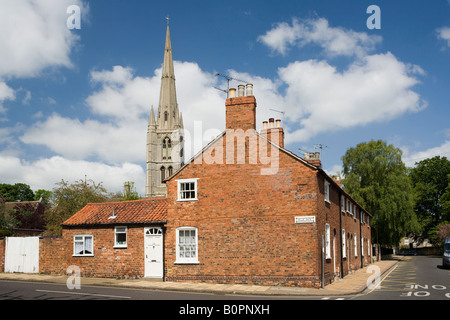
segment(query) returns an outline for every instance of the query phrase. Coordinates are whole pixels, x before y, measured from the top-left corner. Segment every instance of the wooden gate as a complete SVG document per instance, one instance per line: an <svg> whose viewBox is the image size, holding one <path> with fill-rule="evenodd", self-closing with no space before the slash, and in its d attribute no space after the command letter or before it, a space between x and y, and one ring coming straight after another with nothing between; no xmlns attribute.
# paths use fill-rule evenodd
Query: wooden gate
<svg viewBox="0 0 450 320"><path fill-rule="evenodd" d="M16 273L39 273L39 237L7 237L5 247L5 272Z"/></svg>

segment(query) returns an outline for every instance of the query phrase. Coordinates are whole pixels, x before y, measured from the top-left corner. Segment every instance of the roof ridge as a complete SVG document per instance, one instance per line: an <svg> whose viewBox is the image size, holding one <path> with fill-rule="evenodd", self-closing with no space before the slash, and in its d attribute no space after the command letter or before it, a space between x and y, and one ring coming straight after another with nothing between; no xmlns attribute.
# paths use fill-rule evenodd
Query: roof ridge
<svg viewBox="0 0 450 320"><path fill-rule="evenodd" d="M135 202L143 202L152 201L163 200L167 200L167 198L165 197L160 197L156 198L147 198L132 200L118 201L114 201L96 202L88 203L85 205L97 205L114 204L119 204Z"/></svg>

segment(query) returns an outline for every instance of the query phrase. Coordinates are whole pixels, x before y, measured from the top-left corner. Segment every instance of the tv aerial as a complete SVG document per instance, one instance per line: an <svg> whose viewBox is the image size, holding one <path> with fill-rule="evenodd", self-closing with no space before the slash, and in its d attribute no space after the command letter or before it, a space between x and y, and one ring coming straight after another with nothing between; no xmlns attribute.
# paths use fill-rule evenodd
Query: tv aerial
<svg viewBox="0 0 450 320"><path fill-rule="evenodd" d="M227 75L224 75L219 73L215 73L215 76L219 76L225 78L227 81L227 89L225 90L220 88L214 87L214 88L227 94L227 98L229 98L230 81L234 80L243 83L248 84L249 82L231 77Z"/></svg>
<svg viewBox="0 0 450 320"><path fill-rule="evenodd" d="M320 149L321 153L324 148L328 148L328 146L321 144L318 144L314 145L315 150L316 149Z"/></svg>
<svg viewBox="0 0 450 320"><path fill-rule="evenodd" d="M284 122L285 112L286 111L282 111L274 109L269 109L269 110L282 114L282 119Z"/></svg>

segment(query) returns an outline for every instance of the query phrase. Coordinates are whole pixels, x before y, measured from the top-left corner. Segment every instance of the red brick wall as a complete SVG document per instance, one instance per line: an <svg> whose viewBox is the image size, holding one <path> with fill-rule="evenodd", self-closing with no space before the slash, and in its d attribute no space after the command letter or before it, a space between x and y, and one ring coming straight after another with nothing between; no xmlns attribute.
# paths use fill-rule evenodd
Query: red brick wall
<svg viewBox="0 0 450 320"><path fill-rule="evenodd" d="M240 97L230 98L226 100L226 129L237 129L239 128L244 130L251 129L256 129L256 100L254 96L246 96Z"/></svg>
<svg viewBox="0 0 450 320"><path fill-rule="evenodd" d="M179 280L221 282L320 286L320 244L318 234L323 228L317 207L319 195L317 171L313 170L284 153L280 151L278 172L274 175L261 175L261 168L267 166L260 164L215 164L190 164L173 179L167 183L169 202L165 258L166 275L168 280ZM174 263L176 259L176 228L185 226L198 227L198 250L199 264L182 265ZM177 202L177 179L198 178L198 201L186 202ZM307 224L294 224L295 216L312 216L318 216L317 223ZM225 144L226 138L216 142L218 146Z"/></svg>
<svg viewBox="0 0 450 320"><path fill-rule="evenodd" d="M82 276L91 277L124 278L139 278L144 276L144 231L143 227L128 227L127 232L127 248L114 248L114 226L107 226L102 228L82 229L64 229L62 238L47 238L41 239L40 246L40 272L47 274L65 274L68 267L74 265L80 267ZM94 257L73 257L73 239L74 235L94 235Z"/></svg>
<svg viewBox="0 0 450 320"><path fill-rule="evenodd" d="M324 201L324 180L327 176L323 173L308 166L280 150L277 162L277 173L272 175L261 175L261 168L270 166L259 163L249 164L251 151L258 152L259 143L267 143L258 139L258 148L254 151L249 145L252 140L251 135L247 132L245 164L236 164L236 142L234 146L235 156L233 164L226 164L225 150L223 162L211 163L210 159L201 163L198 159L186 167L172 180L167 182L168 198L169 202L165 252L166 279L173 281L197 281L227 283L248 283L319 287L321 282L321 262L322 240L326 223L330 225L331 233L331 259L325 259L325 283L331 283L341 272L340 217L347 232L360 234L359 227L359 214L356 220L340 214L340 195L342 191L330 181L330 202ZM196 227L198 231L198 264L176 264L176 230L180 227ZM197 178L198 201L177 202L177 180ZM360 253L356 259L351 256L343 260L344 274L348 263L353 270L361 266ZM225 136L209 148L205 154L213 154L221 147L226 150L227 137ZM294 224L295 216L316 216L316 222L307 224ZM370 228L365 227L365 238L370 237Z"/></svg>

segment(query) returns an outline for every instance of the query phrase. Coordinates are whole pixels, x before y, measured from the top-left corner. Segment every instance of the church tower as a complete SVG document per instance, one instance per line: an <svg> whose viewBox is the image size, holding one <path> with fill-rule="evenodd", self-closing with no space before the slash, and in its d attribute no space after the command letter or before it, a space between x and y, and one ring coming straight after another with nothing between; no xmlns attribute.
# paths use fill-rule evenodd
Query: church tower
<svg viewBox="0 0 450 320"><path fill-rule="evenodd" d="M146 172L146 197L163 197L167 195L166 185L163 181L177 171L184 164L184 149L183 124L182 115L179 111L176 96L175 77L170 34L168 22L167 27L164 57L162 71L160 95L159 104L156 116L152 105L150 115L147 133Z"/></svg>

